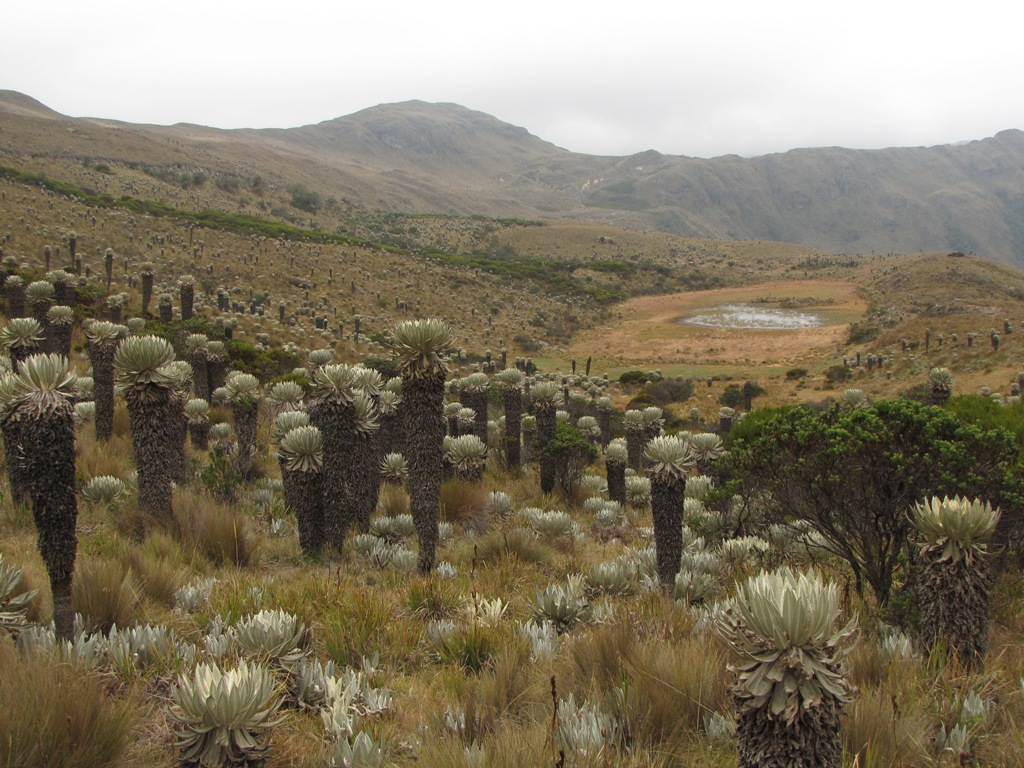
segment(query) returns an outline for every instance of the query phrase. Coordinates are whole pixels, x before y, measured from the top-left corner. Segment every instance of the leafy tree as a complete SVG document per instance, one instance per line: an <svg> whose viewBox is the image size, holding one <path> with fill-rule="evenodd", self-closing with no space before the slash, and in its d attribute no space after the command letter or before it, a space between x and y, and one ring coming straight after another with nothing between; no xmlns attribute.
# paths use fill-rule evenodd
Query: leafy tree
<svg viewBox="0 0 1024 768"><path fill-rule="evenodd" d="M738 492L770 501L769 520L809 524L821 537L825 547L850 563L858 593L867 581L881 604L889 597L895 571L902 558L911 558L909 508L923 497L955 495L984 498L1005 509L1019 506L1021 483L1015 476L1021 455L1011 432L965 424L943 409L898 399L876 401L866 408L847 410L834 407L819 413L803 407L756 410L730 435L732 446L723 468ZM1019 512L1002 517L995 537L997 545L1019 526Z"/></svg>
<svg viewBox="0 0 1024 768"><path fill-rule="evenodd" d="M581 480L587 467L597 459L598 452L595 446L573 425L563 422L556 422L554 437L540 451L542 465L549 460L554 468L554 479L562 490L569 496L573 493Z"/></svg>

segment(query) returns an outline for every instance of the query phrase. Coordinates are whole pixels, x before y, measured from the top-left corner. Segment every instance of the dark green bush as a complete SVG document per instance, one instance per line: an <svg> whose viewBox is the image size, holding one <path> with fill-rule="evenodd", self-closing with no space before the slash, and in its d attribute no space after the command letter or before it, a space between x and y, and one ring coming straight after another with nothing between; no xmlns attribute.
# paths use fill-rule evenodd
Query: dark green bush
<svg viewBox="0 0 1024 768"><path fill-rule="evenodd" d="M958 417L962 422L975 425L984 430L1004 429L1013 434L1019 445L1024 445L1024 403L1018 402L1010 406L1003 405L990 398L975 394L965 394L952 397L944 407Z"/></svg>
<svg viewBox="0 0 1024 768"><path fill-rule="evenodd" d="M646 392L652 397L657 404L662 405L674 402L683 402L689 399L694 394L694 386L692 381L688 379L679 380L671 379L664 379L646 388Z"/></svg>
<svg viewBox="0 0 1024 768"><path fill-rule="evenodd" d="M851 325L848 336L848 343L853 344L861 344L876 339L880 333L880 329L875 325L864 323L856 322Z"/></svg>
<svg viewBox="0 0 1024 768"><path fill-rule="evenodd" d="M628 387L643 386L649 378L647 373L639 370L633 370L622 373L619 378L619 382L622 387Z"/></svg>
<svg viewBox="0 0 1024 768"><path fill-rule="evenodd" d="M833 365L825 371L826 384L829 388L833 388L838 384L846 382L852 378L853 374L852 370L842 365Z"/></svg>
<svg viewBox="0 0 1024 768"><path fill-rule="evenodd" d="M578 428L564 422L559 422L556 426L555 438L549 442L540 453L540 457L554 456L556 467L555 475L557 483L567 495L573 495L587 467L598 458L597 448L585 438Z"/></svg>
<svg viewBox="0 0 1024 768"><path fill-rule="evenodd" d="M385 358L374 356L366 358L363 362L363 365L376 371L386 380L400 376L400 371L396 362L389 358Z"/></svg>
<svg viewBox="0 0 1024 768"><path fill-rule="evenodd" d="M743 407L744 401L744 395L743 390L745 385L735 384L729 384L718 399L721 405L737 409ZM752 397L757 397L765 394L765 390L755 383L751 381L752 393Z"/></svg>
<svg viewBox="0 0 1024 768"><path fill-rule="evenodd" d="M279 348L257 350L254 345L236 340L226 341L225 347L230 367L256 376L262 381L266 381L288 373L302 363L298 357Z"/></svg>

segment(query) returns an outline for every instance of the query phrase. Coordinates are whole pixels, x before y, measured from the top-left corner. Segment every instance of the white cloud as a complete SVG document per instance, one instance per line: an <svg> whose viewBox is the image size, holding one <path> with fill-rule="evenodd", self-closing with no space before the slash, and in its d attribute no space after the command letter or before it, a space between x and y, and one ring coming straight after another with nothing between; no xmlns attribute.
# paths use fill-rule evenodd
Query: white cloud
<svg viewBox="0 0 1024 768"><path fill-rule="evenodd" d="M162 6L105 0L88 4L55 0L47 3L16 3L5 9L6 44L0 49L1 86L24 92L65 113L154 123L191 122L226 127L287 127L329 119L384 102L404 100L451 101L492 114L572 151L622 155L646 149L700 156L767 153L802 146L839 145L857 147L930 144L984 137L1004 128L1024 127L1024 103L1007 90L1024 67L1024 54L1006 5L982 1L952 13L933 3L868 1L842 6L807 1L664 5L646 2L608 6L589 3L524 1L509 6L460 1L344 4L302 0L287 3L184 1Z"/></svg>

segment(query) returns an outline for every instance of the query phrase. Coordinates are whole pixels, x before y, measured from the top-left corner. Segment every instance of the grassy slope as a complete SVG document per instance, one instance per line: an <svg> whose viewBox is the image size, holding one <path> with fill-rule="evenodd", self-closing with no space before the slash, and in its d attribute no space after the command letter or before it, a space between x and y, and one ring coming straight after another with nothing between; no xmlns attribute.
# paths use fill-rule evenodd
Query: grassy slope
<svg viewBox="0 0 1024 768"><path fill-rule="evenodd" d="M200 642L208 620L222 614L234 619L264 607L296 612L311 629L316 656L351 664L379 650L382 659L375 680L396 692L395 713L367 727L399 744L398 761L423 765L468 765L464 748L475 736L494 766L552 762L550 681L553 674L559 694L621 710L633 733L632 749L612 758L618 765L735 764L731 746L710 743L701 732L704 714L726 711L727 658L712 636L693 631L698 615L654 594L611 598L613 619L573 629L552 661L532 661L515 623L530 618L536 590L644 545L639 527L650 525L649 512L635 512L616 538L599 536L576 500L547 499L539 494L534 472L516 481L492 466L482 490L502 489L518 506L568 507L587 535L579 543L566 540L514 547L520 556L501 555L518 520L486 520L484 532L461 527L439 555L459 568L454 582L377 569L348 550L340 563L304 565L293 536L271 537L268 524L281 510L262 510L248 500L228 509L211 503L195 481L176 495L178 514L234 520L263 539L258 558L245 565L218 564L190 537L136 544L121 533L123 511L83 510L79 556L129 568L136 597L129 620L169 623L185 638ZM39 266L43 245L59 246L70 229L79 233L79 250L97 278L104 248L115 248L115 290L130 289L137 309L138 293L127 284L122 259L129 258L129 276L144 259L158 262L158 280L168 288L185 271L230 288L238 301L268 289L273 310L284 299L291 315L307 301L301 289L286 282L294 274L314 281L310 302L327 293L348 327L354 312L364 316L364 333L382 329L405 316L392 310L394 297L420 305L423 314L441 314L455 323L466 347L479 350L520 333L547 334L529 321L542 311L551 319L573 313L585 324L598 324L602 311L544 297L536 286L438 266L436 262L364 248L303 242L255 242L236 234L202 229L193 233L194 244L204 241L200 258L186 251L189 231L173 220L77 204L4 181L0 186L4 252ZM731 284L768 282L786 276L857 280L882 332L858 348L867 353L900 350L899 338L921 340L924 328L947 334L985 331L1003 318L1020 319L1020 275L976 259L875 258L848 265L803 269L811 252L778 244L710 243L573 223L539 228L502 227L486 233L472 220L431 220L421 225L434 237L458 239L471 251L472 241L496 235L523 254L633 263L633 256L682 274L683 267L720 275ZM938 724L955 720L955 696L975 687L1000 704L998 717L976 728L976 757L982 765L1021 762L1021 624L1013 584L1001 586L988 674L970 681L950 672L937 676L920 661L888 658L876 648L871 605L852 605L865 612L867 637L851 662L861 694L846 731L850 756L870 743L880 765L927 765L949 759L930 747ZM932 363L952 364L961 387L1004 386L1021 356L1019 327L993 354L984 338L969 352L948 342L942 353L897 355L893 379L862 373L854 382L877 393L892 392L922 380ZM163 669L111 685L115 695L140 702L127 765L174 765L174 751L164 705L170 675ZM475 597L508 601L508 614L478 640L489 645L482 673L467 672L456 659L438 654L426 637L430 620L449 616L465 634L474 624L465 607ZM315 713L291 711L271 736L271 765L315 765L325 750ZM33 587L46 584L29 516L4 501L0 552L24 568ZM79 475L129 474L132 459L122 410L114 443L102 452L90 440L88 426L79 433ZM175 614L166 602L166 586L203 576L218 578L210 603L193 616ZM308 318L300 331L240 317L246 339L259 331L303 345L327 343L308 332ZM834 395L776 377L765 381L772 401ZM447 733L440 723L448 708L479 713L475 734ZM346 339L338 351L352 360L370 351ZM724 581L754 571L758 562L737 565ZM845 346L811 367L820 368L856 348ZM838 565L822 564L834 578L844 578ZM275 475L274 462L263 459L264 471ZM717 395L725 381L700 395ZM595 282L610 273L594 270Z"/></svg>

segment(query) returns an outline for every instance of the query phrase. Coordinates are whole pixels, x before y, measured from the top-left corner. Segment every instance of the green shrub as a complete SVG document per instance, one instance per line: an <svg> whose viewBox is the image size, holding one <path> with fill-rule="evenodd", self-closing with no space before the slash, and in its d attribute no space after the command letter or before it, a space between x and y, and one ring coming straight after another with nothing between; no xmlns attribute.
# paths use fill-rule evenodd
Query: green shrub
<svg viewBox="0 0 1024 768"><path fill-rule="evenodd" d="M257 376L262 382L292 371L302 363L299 357L279 348L259 350L252 344L236 340L226 341L225 348L230 366L234 369Z"/></svg>
<svg viewBox="0 0 1024 768"><path fill-rule="evenodd" d="M303 373L293 371L276 377L271 380L266 388L268 392L273 385L282 382L292 382L297 384L302 387L307 396L312 393L314 387L308 376Z"/></svg>
<svg viewBox="0 0 1024 768"><path fill-rule="evenodd" d="M827 369L825 373L826 383L829 388L833 388L838 384L849 381L853 375L852 370L842 365L834 365Z"/></svg>
<svg viewBox="0 0 1024 768"><path fill-rule="evenodd" d="M1018 402L1009 406L1003 405L991 398L975 394L964 394L952 398L944 405L945 409L955 414L962 422L975 425L984 430L1005 429L1014 435L1019 445L1024 445L1024 403Z"/></svg>
<svg viewBox="0 0 1024 768"><path fill-rule="evenodd" d="M363 361L363 365L376 371L386 380L400 376L400 371L396 362L390 358L385 358L373 356L367 358Z"/></svg>
<svg viewBox="0 0 1024 768"><path fill-rule="evenodd" d="M729 384L718 399L721 405L737 409L743 407L744 401L743 385L737 384ZM757 397L765 394L765 390L755 383L751 382L752 392L752 397Z"/></svg>
<svg viewBox="0 0 1024 768"><path fill-rule="evenodd" d="M587 467L597 459L599 451L583 435L577 427L560 421L556 426L555 438L549 442L540 453L541 457L554 456L556 469L555 473L556 481L567 495L573 495Z"/></svg>
<svg viewBox="0 0 1024 768"><path fill-rule="evenodd" d="M900 393L900 397L906 400L928 405L932 404L932 390L931 386L927 381L919 384L914 385Z"/></svg>
<svg viewBox="0 0 1024 768"><path fill-rule="evenodd" d="M646 372L637 370L633 370L622 373L619 378L619 382L622 387L643 386L649 378Z"/></svg>
<svg viewBox="0 0 1024 768"><path fill-rule="evenodd" d="M316 213L322 208L322 199L320 194L310 190L300 183L289 186L288 190L291 195L290 204L294 207L309 213Z"/></svg>
<svg viewBox="0 0 1024 768"><path fill-rule="evenodd" d="M880 333L880 329L876 326L871 324L855 322L851 325L848 336L848 344L861 344L876 339Z"/></svg>
<svg viewBox="0 0 1024 768"><path fill-rule="evenodd" d="M665 379L646 388L646 392L659 405L664 405L673 402L683 402L689 399L694 394L694 386L692 380L686 379L681 380Z"/></svg>

